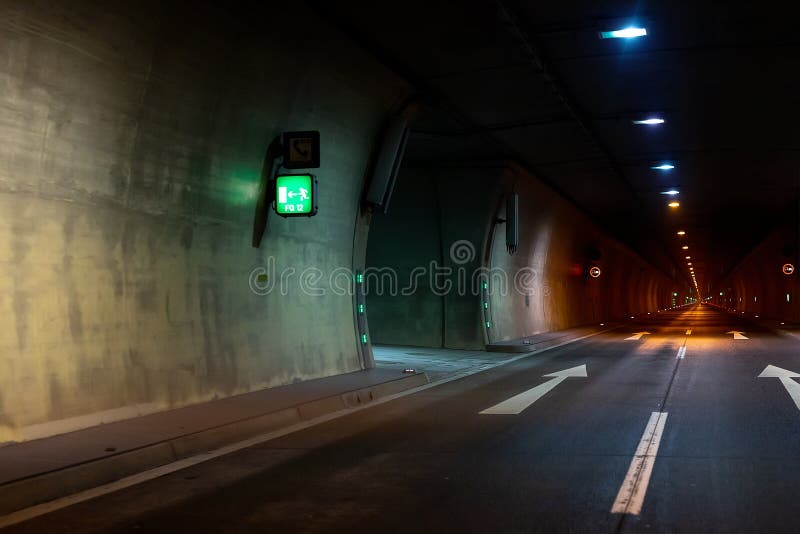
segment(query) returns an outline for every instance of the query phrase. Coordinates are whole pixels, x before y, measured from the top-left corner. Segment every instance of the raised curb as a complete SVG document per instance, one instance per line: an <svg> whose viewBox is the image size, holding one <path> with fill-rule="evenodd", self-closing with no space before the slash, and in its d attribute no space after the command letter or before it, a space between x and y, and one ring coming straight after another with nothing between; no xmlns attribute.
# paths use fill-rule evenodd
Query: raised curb
<svg viewBox="0 0 800 534"><path fill-rule="evenodd" d="M534 353L552 348L556 348L566 343L584 339L615 330L624 325L614 323L601 330L587 330L587 333L571 335L568 334L538 341L532 342L528 344L524 343L523 339L489 344L485 346L487 352L518 353Z"/></svg>
<svg viewBox="0 0 800 534"><path fill-rule="evenodd" d="M0 485L0 516L118 480L122 478L263 434L353 407L366 405L373 401L430 383L426 373L414 373L400 378L363 388L349 391L310 401L277 411L228 423L196 432L157 442L135 449L124 451L94 460L12 481Z"/></svg>

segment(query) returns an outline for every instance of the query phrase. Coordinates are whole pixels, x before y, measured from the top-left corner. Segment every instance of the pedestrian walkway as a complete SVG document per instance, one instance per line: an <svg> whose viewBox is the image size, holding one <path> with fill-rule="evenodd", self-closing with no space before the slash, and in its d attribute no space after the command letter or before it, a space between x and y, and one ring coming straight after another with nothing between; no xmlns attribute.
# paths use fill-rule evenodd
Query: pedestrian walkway
<svg viewBox="0 0 800 534"><path fill-rule="evenodd" d="M486 350L460 350L454 349L380 345L373 348L377 368L399 371L410 369L427 373L432 383L454 377L471 374L517 360L518 359L596 335L614 327L604 325L599 327L583 327L534 335L525 338L489 345Z"/></svg>
<svg viewBox="0 0 800 534"><path fill-rule="evenodd" d="M579 328L534 336L506 343L492 352L397 346L374 346L376 369L297 383L97 426L51 437L0 446L0 515L6 514L121 479L145 471L253 438L318 420L389 397L421 387L458 379L592 336L605 330Z"/></svg>
<svg viewBox="0 0 800 534"><path fill-rule="evenodd" d="M97 426L51 437L0 446L0 515L99 485L229 444L371 402L428 383L428 377L423 373L404 373L389 369L372 369L278 387Z"/></svg>

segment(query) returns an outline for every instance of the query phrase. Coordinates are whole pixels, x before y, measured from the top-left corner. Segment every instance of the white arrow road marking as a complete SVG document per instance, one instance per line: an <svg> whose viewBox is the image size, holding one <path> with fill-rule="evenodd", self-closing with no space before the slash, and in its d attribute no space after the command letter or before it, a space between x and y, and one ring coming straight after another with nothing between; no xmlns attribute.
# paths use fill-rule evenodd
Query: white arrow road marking
<svg viewBox="0 0 800 534"><path fill-rule="evenodd" d="M653 412L646 427L624 480L610 512L624 514L639 515L641 511L667 418L667 412Z"/></svg>
<svg viewBox="0 0 800 534"><path fill-rule="evenodd" d="M799 409L800 409L800 384L791 379L794 378L800 377L800 374L777 367L773 365L768 365L760 375L757 376L760 378L779 378L782 384Z"/></svg>
<svg viewBox="0 0 800 534"><path fill-rule="evenodd" d="M588 376L585 364L571 368L542 376L553 379L546 382L524 392L514 396L498 404L479 412L481 414L518 414L524 410L569 377L579 377L584 378Z"/></svg>
<svg viewBox="0 0 800 534"><path fill-rule="evenodd" d="M749 338L743 335L743 332L735 331L730 331L726 333L729 334L733 334L733 339L736 340L745 340L749 339Z"/></svg>
<svg viewBox="0 0 800 534"><path fill-rule="evenodd" d="M676 356L677 359L683 359L685 358L686 350L686 346L681 346L678 351L677 355Z"/></svg>
<svg viewBox="0 0 800 534"><path fill-rule="evenodd" d="M692 329L688 329L687 331L686 329L685 335L689 336L692 335Z"/></svg>
<svg viewBox="0 0 800 534"><path fill-rule="evenodd" d="M650 335L650 333L648 332L638 332L629 337L625 338L625 340L637 340L641 339L642 336L646 335Z"/></svg>

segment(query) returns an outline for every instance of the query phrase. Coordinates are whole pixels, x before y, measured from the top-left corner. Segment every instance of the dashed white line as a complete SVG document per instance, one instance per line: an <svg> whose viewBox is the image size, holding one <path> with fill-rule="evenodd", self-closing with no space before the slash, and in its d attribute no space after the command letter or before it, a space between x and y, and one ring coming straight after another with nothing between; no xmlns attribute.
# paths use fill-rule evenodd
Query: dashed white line
<svg viewBox="0 0 800 534"><path fill-rule="evenodd" d="M667 418L667 412L653 412L643 434L637 450L611 510L612 513L639 515L641 511Z"/></svg>
<svg viewBox="0 0 800 534"><path fill-rule="evenodd" d="M686 351L686 347L685 345L680 347L676 356L676 359L684 359L685 357Z"/></svg>

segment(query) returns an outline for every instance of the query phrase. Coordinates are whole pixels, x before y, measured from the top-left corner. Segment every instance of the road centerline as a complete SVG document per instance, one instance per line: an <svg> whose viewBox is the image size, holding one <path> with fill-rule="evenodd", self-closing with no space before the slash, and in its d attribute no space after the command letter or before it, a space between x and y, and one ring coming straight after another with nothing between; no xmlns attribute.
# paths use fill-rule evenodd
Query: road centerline
<svg viewBox="0 0 800 534"><path fill-rule="evenodd" d="M636 451L610 512L614 513L632 515L640 515L644 501L667 418L668 412L652 412Z"/></svg>

